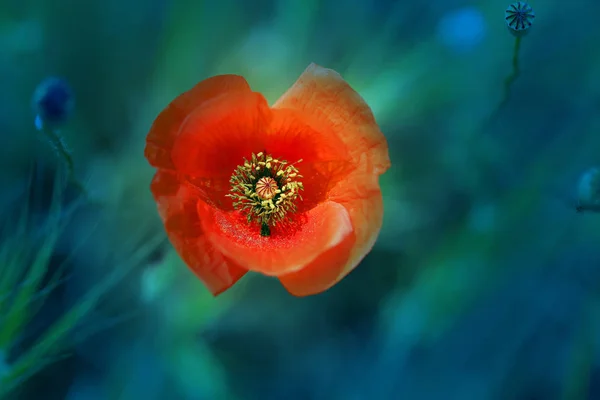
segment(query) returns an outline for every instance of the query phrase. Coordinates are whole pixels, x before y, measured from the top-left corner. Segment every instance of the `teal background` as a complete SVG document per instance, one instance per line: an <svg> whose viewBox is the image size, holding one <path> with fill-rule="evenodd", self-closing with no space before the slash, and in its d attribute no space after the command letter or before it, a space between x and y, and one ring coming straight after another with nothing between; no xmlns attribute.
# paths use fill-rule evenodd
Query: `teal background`
<svg viewBox="0 0 600 400"><path fill-rule="evenodd" d="M536 18L518 53L520 73L503 108L504 80L511 74L515 41L503 19L510 2L495 0L367 1L282 0L150 1L0 0L0 202L4 222L0 247L0 396L8 399L129 400L221 400L359 400L554 400L600 399L600 297L600 215L594 212L575 213L581 174L600 163L600 3L591 0L531 2ZM306 298L291 297L276 280L250 273L224 295L214 299L179 259L166 240L148 185L154 172L143 157L145 136L154 118L174 97L211 75L231 73L241 74L273 103L311 62L337 70L368 102L389 142L392 167L381 179L386 219L374 250L347 278L324 294ZM72 154L77 178L86 185L94 201L82 201L72 183L63 191L65 164L35 125L31 98L40 82L50 76L60 76L73 88L73 110L58 132Z"/></svg>

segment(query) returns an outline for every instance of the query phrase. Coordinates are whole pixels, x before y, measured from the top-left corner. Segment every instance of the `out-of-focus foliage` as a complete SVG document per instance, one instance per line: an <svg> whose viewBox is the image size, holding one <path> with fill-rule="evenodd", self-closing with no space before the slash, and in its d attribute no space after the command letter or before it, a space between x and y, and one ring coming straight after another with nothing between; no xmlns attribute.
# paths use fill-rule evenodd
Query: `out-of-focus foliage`
<svg viewBox="0 0 600 400"><path fill-rule="evenodd" d="M65 216L61 209L60 199L55 197L46 221L39 227L35 227L32 232L29 207L25 206L16 221L5 220L0 259L1 270L0 281L0 354L1 354L0 395L5 395L48 364L52 363L59 354L58 342L76 324L82 313L75 313L49 329L39 341L21 354L13 361L9 361L9 354L19 345L26 327L38 311L48 295L60 282L59 271L48 278L48 268L54 248L63 227L61 223Z"/></svg>
<svg viewBox="0 0 600 400"><path fill-rule="evenodd" d="M62 336L71 356L48 365L38 357L32 371L42 370L21 386L20 398L93 399L458 399L595 399L600 397L599 305L600 214L589 210L577 213L576 206L595 197L582 189L584 173L600 166L600 27L597 22L600 3L591 0L531 2L536 18L528 34L515 43L504 19L509 0L349 1L298 0L146 1L3 0L0 4L0 86L4 95L0 109L0 162L1 206L14 205L33 159L60 170L65 166L38 137L30 102L36 86L49 76L64 76L75 94L76 106L60 133L72 153L76 172L94 201L73 214L68 225L46 210L46 224L11 237L0 249L10 268L1 267L2 278L25 272L14 266L33 236L36 254L45 259L68 253L71 278L50 280L53 291L34 291L48 306L39 313L64 315L86 308L85 326L97 334ZM311 61L337 70L367 99L388 139L393 167L381 179L387 218L374 250L351 275L326 293L308 298L293 298L271 279L250 275L220 297L213 299L167 244L148 186L153 172L143 157L144 138L154 118L174 97L210 75L238 72L273 103ZM93 297L98 283L118 274L120 279L90 313L79 299ZM14 331L30 314L18 314L11 325L0 324L0 333ZM43 233L47 222L62 227L60 239ZM41 264L27 263L28 271L40 280ZM6 351L0 351L0 374L7 374ZM505 97L505 80L510 77L510 96ZM44 320L45 332L55 329Z"/></svg>
<svg viewBox="0 0 600 400"><path fill-rule="evenodd" d="M76 210L78 202L65 205L61 178L56 179L49 199L41 199L48 205L40 218L39 211L31 202L39 205L39 188L31 188L36 182L33 174L23 205L15 216L5 212L3 216L3 226L0 256L0 399L10 395L43 369L51 367L62 358L67 357L71 347L101 327L101 322L88 318L99 302L131 268L127 263L133 260L122 259L120 269L112 271L67 309L40 329L39 325L49 299L69 278L68 257L58 264L55 255L60 238ZM142 258L148 257L143 253Z"/></svg>

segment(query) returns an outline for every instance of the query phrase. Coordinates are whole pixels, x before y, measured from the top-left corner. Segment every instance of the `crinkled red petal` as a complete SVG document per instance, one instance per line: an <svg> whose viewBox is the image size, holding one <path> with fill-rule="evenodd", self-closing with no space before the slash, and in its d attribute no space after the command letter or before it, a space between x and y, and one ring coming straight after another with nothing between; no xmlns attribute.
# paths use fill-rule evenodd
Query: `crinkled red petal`
<svg viewBox="0 0 600 400"><path fill-rule="evenodd" d="M297 271L314 261L321 254L337 246L352 234L352 227L346 210L343 206L330 202L323 202L307 212L296 216L294 223L287 226L277 225L271 228L271 236L265 237L260 235L260 227L254 224L248 224L245 216L238 212L226 212L199 202L198 208L204 231L212 244L226 257L250 270L273 276L277 276Z"/></svg>
<svg viewBox="0 0 600 400"><path fill-rule="evenodd" d="M203 230L197 211L197 195L194 190L181 182L177 174L163 170L156 173L151 185L151 189L158 205L158 210L165 227L168 237L175 249L186 264L198 277L214 295L218 295L229 288L243 276L247 271L238 264L225 258L208 240Z"/></svg>

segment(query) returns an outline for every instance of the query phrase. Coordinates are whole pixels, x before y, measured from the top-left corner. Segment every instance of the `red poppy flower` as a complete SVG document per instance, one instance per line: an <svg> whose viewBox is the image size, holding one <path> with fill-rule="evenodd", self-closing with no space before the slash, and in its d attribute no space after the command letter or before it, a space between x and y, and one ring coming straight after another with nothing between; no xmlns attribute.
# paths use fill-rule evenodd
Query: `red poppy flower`
<svg viewBox="0 0 600 400"><path fill-rule="evenodd" d="M151 165L158 169L150 186L170 241L184 261L215 295L227 290L249 270L278 278L292 295L305 296L325 291L346 276L372 248L382 224L383 206L378 177L390 167L387 143L366 103L336 72L311 64L288 91L270 108L263 95L252 91L244 78L234 75L216 76L205 80L178 97L157 117L148 134L145 155Z"/></svg>

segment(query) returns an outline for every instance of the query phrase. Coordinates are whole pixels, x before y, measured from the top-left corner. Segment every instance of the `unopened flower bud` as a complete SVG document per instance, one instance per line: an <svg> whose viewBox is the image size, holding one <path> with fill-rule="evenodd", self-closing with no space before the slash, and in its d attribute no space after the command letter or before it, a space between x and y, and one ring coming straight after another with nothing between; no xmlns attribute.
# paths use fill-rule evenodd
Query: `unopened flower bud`
<svg viewBox="0 0 600 400"><path fill-rule="evenodd" d="M33 107L36 114L35 122L36 128L40 130L46 127L56 127L61 125L68 119L72 112L74 105L74 97L73 92L69 84L63 78L51 77L42 81L35 90L33 98Z"/></svg>

